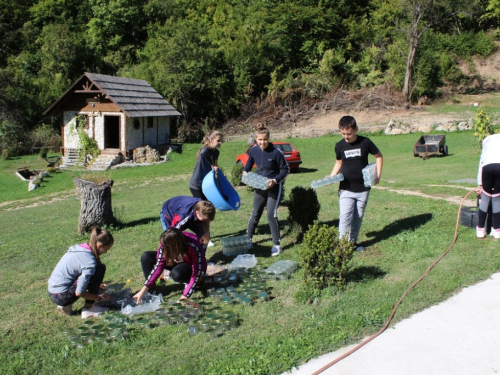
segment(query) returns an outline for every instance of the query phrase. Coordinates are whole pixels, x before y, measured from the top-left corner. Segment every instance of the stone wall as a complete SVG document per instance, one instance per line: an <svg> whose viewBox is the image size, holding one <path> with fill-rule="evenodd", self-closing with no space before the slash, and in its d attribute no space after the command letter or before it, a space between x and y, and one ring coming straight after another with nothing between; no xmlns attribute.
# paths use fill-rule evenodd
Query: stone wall
<svg viewBox="0 0 500 375"><path fill-rule="evenodd" d="M398 122L392 119L391 119L388 124L384 130L385 135L390 135L407 134L420 132L423 133L427 133L433 131L449 132L453 132L459 130L470 130L473 128L472 119L467 120L469 121L456 122L452 122L444 124L428 125L412 125L401 122Z"/></svg>

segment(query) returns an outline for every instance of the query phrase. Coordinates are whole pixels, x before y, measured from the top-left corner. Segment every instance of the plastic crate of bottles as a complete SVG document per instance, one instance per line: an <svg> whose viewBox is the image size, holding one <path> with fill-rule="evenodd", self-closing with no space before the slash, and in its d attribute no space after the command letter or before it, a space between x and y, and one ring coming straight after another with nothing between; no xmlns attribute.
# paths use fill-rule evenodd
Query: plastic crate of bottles
<svg viewBox="0 0 500 375"><path fill-rule="evenodd" d="M253 172L249 172L245 175L243 175L241 181L245 184L252 187L262 190L267 190L268 187L267 182L268 178L257 174Z"/></svg>
<svg viewBox="0 0 500 375"><path fill-rule="evenodd" d="M228 256L232 256L240 254L244 254L248 252L249 237L246 235L237 236L224 238L221 239L221 243L223 248L223 255Z"/></svg>
<svg viewBox="0 0 500 375"><path fill-rule="evenodd" d="M377 177L377 168L376 163L371 163L366 166L362 171L363 175L364 185L365 187L369 187L373 186L374 182Z"/></svg>
<svg viewBox="0 0 500 375"><path fill-rule="evenodd" d="M332 184L337 183L344 180L344 177L342 173L340 173L334 176L329 176L322 179L312 181L311 183L311 187L316 189L316 188Z"/></svg>
<svg viewBox="0 0 500 375"><path fill-rule="evenodd" d="M264 270L269 276L283 280L284 279L288 279L291 273L295 271L297 267L297 262L290 260L279 260Z"/></svg>

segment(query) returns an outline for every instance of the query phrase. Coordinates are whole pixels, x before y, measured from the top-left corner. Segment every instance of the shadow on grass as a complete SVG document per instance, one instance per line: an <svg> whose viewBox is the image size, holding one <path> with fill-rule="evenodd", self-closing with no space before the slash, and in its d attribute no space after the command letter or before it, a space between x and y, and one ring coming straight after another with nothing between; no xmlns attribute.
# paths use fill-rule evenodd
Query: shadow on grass
<svg viewBox="0 0 500 375"><path fill-rule="evenodd" d="M312 168L307 168L299 167L298 170L297 170L291 173L313 173L318 171L318 169Z"/></svg>
<svg viewBox="0 0 500 375"><path fill-rule="evenodd" d="M128 222L120 222L116 225L121 228L125 228L137 226L142 225L147 225L151 223L152 222L157 222L159 230L159 234L161 234L162 230L161 223L159 219L159 215L158 217L153 217L145 218Z"/></svg>
<svg viewBox="0 0 500 375"><path fill-rule="evenodd" d="M408 230L412 230L416 229L421 226L424 225L432 219L432 213L426 213L401 219L394 222L390 224L385 226L382 230L378 231L374 231L366 233L366 237L372 237L374 238L362 242L363 246L367 247L384 240L389 238L400 233Z"/></svg>
<svg viewBox="0 0 500 375"><path fill-rule="evenodd" d="M387 273L380 268L373 266L361 266L353 269L346 274L346 279L350 282L358 283L359 282L371 280L384 277Z"/></svg>
<svg viewBox="0 0 500 375"><path fill-rule="evenodd" d="M168 296L174 293L178 294L179 292L182 293L185 288L185 284L181 283L174 284L169 281L169 283L167 284L161 284L156 286L155 291L158 294L162 293L162 296Z"/></svg>

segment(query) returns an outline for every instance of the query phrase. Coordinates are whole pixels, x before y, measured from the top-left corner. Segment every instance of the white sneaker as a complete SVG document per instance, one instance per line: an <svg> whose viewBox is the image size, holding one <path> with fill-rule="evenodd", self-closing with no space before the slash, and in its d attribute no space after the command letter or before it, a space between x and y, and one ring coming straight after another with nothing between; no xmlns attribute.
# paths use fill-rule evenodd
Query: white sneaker
<svg viewBox="0 0 500 375"><path fill-rule="evenodd" d="M82 319L85 319L91 317L96 317L105 312L109 310L109 308L108 307L104 307L93 305L92 307L87 309L85 308L82 309L82 313L81 315Z"/></svg>
<svg viewBox="0 0 500 375"><path fill-rule="evenodd" d="M164 281L168 281L170 278L171 271L170 271L166 269L165 269L161 277Z"/></svg>
<svg viewBox="0 0 500 375"><path fill-rule="evenodd" d="M490 235L495 239L500 239L500 229L493 229L492 227Z"/></svg>
<svg viewBox="0 0 500 375"><path fill-rule="evenodd" d="M484 228L476 227L476 237L479 239L484 239L486 236L486 229ZM492 232L493 234L493 229Z"/></svg>
<svg viewBox="0 0 500 375"><path fill-rule="evenodd" d="M66 306L57 306L57 309L60 314L64 316L69 316L73 315L73 311L72 308L73 304Z"/></svg>
<svg viewBox="0 0 500 375"><path fill-rule="evenodd" d="M210 240L207 246L208 247L213 247L214 245L215 244L211 241Z"/></svg>
<svg viewBox="0 0 500 375"><path fill-rule="evenodd" d="M280 255L283 251L283 249L278 245L274 245L271 250L271 256L276 256Z"/></svg>

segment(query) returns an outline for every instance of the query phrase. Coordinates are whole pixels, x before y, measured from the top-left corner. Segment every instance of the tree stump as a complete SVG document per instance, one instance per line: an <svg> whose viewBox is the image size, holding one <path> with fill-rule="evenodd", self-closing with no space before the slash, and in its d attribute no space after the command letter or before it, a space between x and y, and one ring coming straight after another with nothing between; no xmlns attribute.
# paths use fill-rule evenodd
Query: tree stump
<svg viewBox="0 0 500 375"><path fill-rule="evenodd" d="M89 181L74 178L74 181L78 196L81 202L81 208L78 226L78 233L83 234L89 232L92 227L96 226L111 225L117 223L112 210L111 188L113 184L113 180L109 180L99 184Z"/></svg>

